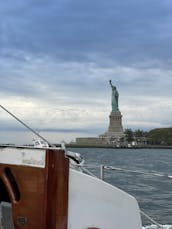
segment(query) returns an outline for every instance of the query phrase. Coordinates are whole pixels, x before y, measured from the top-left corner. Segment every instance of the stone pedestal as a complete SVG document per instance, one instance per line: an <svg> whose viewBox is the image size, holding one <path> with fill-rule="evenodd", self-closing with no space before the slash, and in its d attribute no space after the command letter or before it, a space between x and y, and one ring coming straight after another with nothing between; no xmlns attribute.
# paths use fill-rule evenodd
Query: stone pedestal
<svg viewBox="0 0 172 229"><path fill-rule="evenodd" d="M99 136L99 137L104 138L110 138L108 139L113 138L118 139L124 137L123 129L122 124L122 116L120 111L115 111L117 112L111 112L111 114L109 116L109 126L108 131L104 133L105 134Z"/></svg>
<svg viewBox="0 0 172 229"><path fill-rule="evenodd" d="M111 113L109 117L109 127L108 132L113 133L123 133L122 120L122 116L120 111L116 112L111 112Z"/></svg>

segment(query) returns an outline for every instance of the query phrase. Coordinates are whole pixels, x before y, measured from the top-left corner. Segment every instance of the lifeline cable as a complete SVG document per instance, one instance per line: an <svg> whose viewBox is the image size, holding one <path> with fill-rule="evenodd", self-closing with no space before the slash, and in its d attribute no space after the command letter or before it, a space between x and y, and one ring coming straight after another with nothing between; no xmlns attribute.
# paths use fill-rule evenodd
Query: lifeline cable
<svg viewBox="0 0 172 229"><path fill-rule="evenodd" d="M3 106L1 104L0 107L4 110L19 122L32 132L44 141L48 143L48 145L52 147L53 145L47 140L39 134L34 130L31 128L17 117Z"/></svg>

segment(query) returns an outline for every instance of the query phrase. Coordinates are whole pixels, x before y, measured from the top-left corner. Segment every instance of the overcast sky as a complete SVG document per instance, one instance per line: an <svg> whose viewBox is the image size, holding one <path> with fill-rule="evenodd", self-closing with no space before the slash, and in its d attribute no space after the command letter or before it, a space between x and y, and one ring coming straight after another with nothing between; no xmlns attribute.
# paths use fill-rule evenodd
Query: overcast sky
<svg viewBox="0 0 172 229"><path fill-rule="evenodd" d="M172 45L172 0L134 0L120 1L108 0L104 1L99 0L7 0L0 2L0 103L32 127L38 129L53 129L63 131L74 131L79 137L81 133L96 135L101 134L108 129L108 116L111 110L111 89L108 83L109 79L116 85L120 95L119 100L119 108L123 116L123 128L141 129L148 130L154 128L172 126ZM22 126L17 123L2 110L0 110L0 130L17 129Z"/></svg>

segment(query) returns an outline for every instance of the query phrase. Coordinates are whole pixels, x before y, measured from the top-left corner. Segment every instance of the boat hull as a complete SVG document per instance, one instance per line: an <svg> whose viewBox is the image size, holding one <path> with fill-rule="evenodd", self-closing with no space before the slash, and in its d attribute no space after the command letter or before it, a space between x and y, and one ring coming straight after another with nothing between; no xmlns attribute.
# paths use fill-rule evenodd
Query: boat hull
<svg viewBox="0 0 172 229"><path fill-rule="evenodd" d="M3 201L12 203L12 210L13 222L15 229L25 228L26 229L116 229L141 229L141 222L138 205L135 198L115 187L97 178L84 174L86 173L69 168L69 160L66 156L64 150L60 149L39 149L19 147L0 147L0 203Z"/></svg>

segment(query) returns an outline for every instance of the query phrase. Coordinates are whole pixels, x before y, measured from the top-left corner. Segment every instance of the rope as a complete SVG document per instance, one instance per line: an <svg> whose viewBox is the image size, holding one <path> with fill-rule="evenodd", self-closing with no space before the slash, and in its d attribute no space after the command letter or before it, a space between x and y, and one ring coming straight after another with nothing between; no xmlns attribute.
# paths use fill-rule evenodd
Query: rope
<svg viewBox="0 0 172 229"><path fill-rule="evenodd" d="M103 165L103 168L107 170L114 170L124 172L134 173L146 175L151 176L163 177L167 178L172 179L172 175L159 173L151 173L135 170L130 170L117 167L111 166L107 166ZM86 164L88 165L84 165L84 167L91 168L100 168L100 164L99 166L97 165L92 165Z"/></svg>
<svg viewBox="0 0 172 229"><path fill-rule="evenodd" d="M74 165L78 167L84 172L85 172L90 175L96 178L98 177L92 173L87 169L86 168L85 166L80 164L79 164Z"/></svg>
<svg viewBox="0 0 172 229"><path fill-rule="evenodd" d="M28 129L37 136L47 143L48 143L48 145L52 147L53 145L46 139L39 134L25 123L12 113L3 106L1 104L0 107L15 119Z"/></svg>
<svg viewBox="0 0 172 229"><path fill-rule="evenodd" d="M116 170L125 172L136 173L145 175L154 176L163 177L167 178L172 179L172 175L157 173L152 173L144 172L136 170L129 170L121 168L110 166L104 166L104 169L111 170Z"/></svg>
<svg viewBox="0 0 172 229"><path fill-rule="evenodd" d="M150 220L150 222L154 223L157 227L157 229L163 229L164 228L163 225L160 224L153 219L145 213L144 212L140 210L140 213L149 220Z"/></svg>

